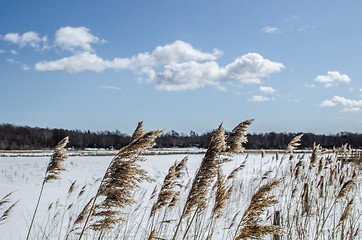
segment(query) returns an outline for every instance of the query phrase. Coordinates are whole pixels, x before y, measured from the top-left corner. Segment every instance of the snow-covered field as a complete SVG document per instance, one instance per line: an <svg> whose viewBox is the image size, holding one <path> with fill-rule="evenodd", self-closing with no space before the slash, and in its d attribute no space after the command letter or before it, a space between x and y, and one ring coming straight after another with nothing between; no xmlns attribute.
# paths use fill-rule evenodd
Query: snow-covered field
<svg viewBox="0 0 362 240"><path fill-rule="evenodd" d="M0 197L4 197L7 193L15 191L12 196L12 200L19 201L13 212L9 218L4 224L0 225L0 240L19 239L25 239L27 233L27 229L33 213L40 189L46 167L49 161L49 157L36 157L0 157ZM71 156L64 162L65 171L61 173L61 179L46 184L38 212L35 220L41 227L46 225L49 204L58 201L64 203L69 188L72 182L76 181L79 189L86 184L88 185L89 195L94 194L98 182L91 186L96 180L102 177L113 156ZM191 178L199 166L204 154L171 154L169 155L152 155L146 156L147 161L141 163L141 166L148 171L150 176L157 181L154 183L143 183L142 187L149 190L149 195L156 184L161 184L170 167L176 160L180 161L186 156L188 156L187 171ZM245 156L241 155L235 157L233 162L228 163L225 171L229 172L244 160ZM255 164L258 168L261 164L255 162L260 160L260 155L255 155L255 158L250 156L250 163ZM85 201L80 204L83 205Z"/></svg>
<svg viewBox="0 0 362 240"><path fill-rule="evenodd" d="M49 161L49 156L40 155L31 157L13 156L6 156L0 157L0 198L13 191L12 202L19 201L6 222L0 225L0 240L25 239L27 231L36 203L44 176L44 172ZM52 219L49 208L50 204L58 201L58 205L64 205L73 201L78 202L75 208L79 212L86 203L89 198L93 196L106 169L113 157L111 156L71 156L65 161L64 166L66 170L61 173L61 179L46 183L38 212L35 221L35 227L37 234L42 231L60 231L51 228L50 223ZM176 160L179 161L188 155L187 170L187 179L193 178L194 175L199 166L204 154L198 153L189 154L184 153L180 154L156 155L148 155L144 157L148 160L141 163L141 166L148 171L149 175L156 181L152 183L142 183L141 188L148 190L143 199L136 199L140 201L148 199L155 185L160 186L169 168ZM234 156L232 161L228 162L223 165L223 170L227 175L247 158L247 163L243 173L243 179L257 177L261 179L263 174L269 170L273 170L279 165L279 161L275 161L275 154L267 154L263 157L259 154L242 154ZM67 199L67 194L70 184L76 180L76 186L75 194L69 199ZM77 200L77 195L81 189L85 184L87 188L85 195ZM57 214L64 214L62 211ZM251 192L256 189L250 189ZM56 226L60 224L53 224Z"/></svg>

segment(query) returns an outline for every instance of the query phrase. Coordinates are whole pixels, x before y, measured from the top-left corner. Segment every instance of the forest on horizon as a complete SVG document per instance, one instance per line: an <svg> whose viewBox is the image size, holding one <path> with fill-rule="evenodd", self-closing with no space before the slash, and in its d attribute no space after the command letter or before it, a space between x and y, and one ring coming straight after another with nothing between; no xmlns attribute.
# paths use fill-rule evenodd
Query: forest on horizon
<svg viewBox="0 0 362 240"><path fill-rule="evenodd" d="M117 130L115 131L100 131L96 132L76 130L42 128L25 126L18 126L11 124L0 124L0 150L22 150L51 149L64 137L69 136L69 142L68 146L75 149L94 148L113 148L118 149L128 144L130 139L130 136ZM301 144L300 149L311 148L314 143L319 144L323 147L328 148L337 147L347 143L353 148L362 148L362 133L341 132L341 133L327 135L323 134L305 133L301 140ZM191 147L207 148L214 131L198 134L192 131L188 134L179 133L173 130L161 134L156 140L156 147L163 148L174 147L178 147L182 148ZM283 149L287 146L291 139L301 133L282 133L271 132L267 133L247 133L248 142L244 144L246 149Z"/></svg>

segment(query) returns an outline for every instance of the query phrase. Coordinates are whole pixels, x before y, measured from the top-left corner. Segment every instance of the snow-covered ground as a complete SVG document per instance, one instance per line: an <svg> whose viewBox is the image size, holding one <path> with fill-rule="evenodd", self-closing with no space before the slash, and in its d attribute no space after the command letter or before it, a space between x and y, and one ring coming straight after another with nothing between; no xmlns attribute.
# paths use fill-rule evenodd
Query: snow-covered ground
<svg viewBox="0 0 362 240"><path fill-rule="evenodd" d="M27 231L36 203L44 176L44 172L49 161L49 154L42 154L38 153L31 157L15 156L4 156L0 157L0 198L13 191L12 202L19 201L8 219L4 224L0 225L0 240L25 239ZM76 181L76 194L80 191L83 186L87 185L87 190L84 197L80 198L76 207L79 211L86 203L87 199L93 196L105 171L113 156L71 156L65 161L64 166L66 170L61 173L61 179L46 183L43 195L35 221L35 228L40 229L47 229L49 226L49 204L54 203L65 204L66 202L77 201L75 195L70 199L66 199L68 190L72 182ZM141 187L148 190L146 199L148 199L156 183L160 186L169 168L176 160L179 161L188 155L187 170L188 179L192 178L199 166L204 154L192 152L192 154L188 154L184 152L175 154L174 150L169 150L169 152L174 154L154 155L145 155L146 161L141 163L141 166L148 171L150 176L157 181L150 183L142 183ZM279 162L275 160L275 154L267 153L262 158L260 153L254 153L250 154L241 154L233 157L233 161L225 163L222 170L227 174L243 162L247 157L247 164L243 172L243 177L254 177L266 172L275 169Z"/></svg>
<svg viewBox="0 0 362 240"><path fill-rule="evenodd" d="M0 226L0 240L19 239L25 239L30 221L34 210L49 157L45 156L23 157L9 157L0 157L0 198L11 192L15 191L12 196L13 201L19 201L11 215L5 223ZM61 173L61 179L50 182L45 185L43 196L40 205L35 222L42 227L46 225L49 204L58 200L64 203L69 187L73 181L77 181L78 192L83 185L88 185L89 195L94 194L98 182L92 186L89 186L102 177L113 156L71 156L65 161L64 166L66 170ZM171 154L169 155L146 155L147 161L141 163L142 167L147 170L152 178L156 180L156 183L161 184L170 167L176 160L180 161L186 156L188 156L187 171L191 178L199 166L204 154ZM238 166L245 157L241 155L234 158L234 161L227 164L229 173L234 168ZM143 183L142 187L153 190L155 183ZM260 160L260 154L255 158ZM80 204L84 206L84 202Z"/></svg>

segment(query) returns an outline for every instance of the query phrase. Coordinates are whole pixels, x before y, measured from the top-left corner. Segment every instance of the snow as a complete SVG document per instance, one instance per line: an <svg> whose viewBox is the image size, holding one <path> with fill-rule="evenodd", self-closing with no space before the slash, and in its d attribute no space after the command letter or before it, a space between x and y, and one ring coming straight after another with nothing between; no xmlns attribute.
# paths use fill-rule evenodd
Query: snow
<svg viewBox="0 0 362 240"><path fill-rule="evenodd" d="M34 210L49 159L48 152L42 154L38 152L32 156L28 157L19 155L15 156L12 155L0 156L0 199L10 192L15 191L11 197L12 202L19 201L14 210L6 222L0 225L0 240L25 239L30 221ZM48 209L49 205L58 201L61 205L67 202L76 201L76 195L71 199L67 199L67 192L72 182L76 180L77 186L75 192L79 192L83 185L87 185L87 190L85 196L79 199L76 208L78 212L86 203L89 198L94 195L98 187L100 178L102 178L108 165L114 156L109 155L105 156L85 156L81 154L77 156L70 155L68 159L63 163L66 170L61 173L61 179L46 183L38 212L35 221L35 227L39 233L39 227L43 229L47 229L50 215ZM204 154L191 151L189 153L175 149L163 150L163 152L168 154L145 155L146 161L141 163L142 168L147 170L151 177L156 181L152 183L143 182L140 187L147 190L147 192L143 199L148 199L156 184L160 187L169 168L175 161L179 161L188 155L187 170L187 179L192 179L199 166ZM262 173L274 169L277 165L277 161L274 161L275 153L266 153L264 157L256 153L242 154L234 156L232 161L224 164L223 169L224 173L229 174L233 169L237 167L247 158L247 164L243 172L244 179L250 179L258 175L262 178ZM250 189L251 192L256 189Z"/></svg>

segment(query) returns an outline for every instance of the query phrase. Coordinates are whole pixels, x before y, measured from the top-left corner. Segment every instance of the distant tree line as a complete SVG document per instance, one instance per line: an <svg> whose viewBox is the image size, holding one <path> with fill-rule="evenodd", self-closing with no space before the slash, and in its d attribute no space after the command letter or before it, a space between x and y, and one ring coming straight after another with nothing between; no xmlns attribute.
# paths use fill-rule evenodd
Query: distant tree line
<svg viewBox="0 0 362 240"><path fill-rule="evenodd" d="M68 146L76 149L93 148L113 148L118 149L128 144L130 140L130 136L117 130L113 132L107 131L100 131L96 132L76 130L54 129L42 128L23 126L17 126L10 124L0 124L0 150L6 150L51 149L64 137L69 136L70 141ZM315 142L326 148L330 148L348 143L354 148L362 148L362 133L357 133L344 132L336 134L329 135L305 133L301 141L300 149L311 148ZM156 147L164 148L171 147L194 147L207 148L214 131L207 132L200 135L192 131L188 134L181 134L172 130L161 135L156 141ZM284 149L294 136L300 133L279 133L271 132L269 133L252 133L247 135L248 141L244 146L248 149Z"/></svg>

